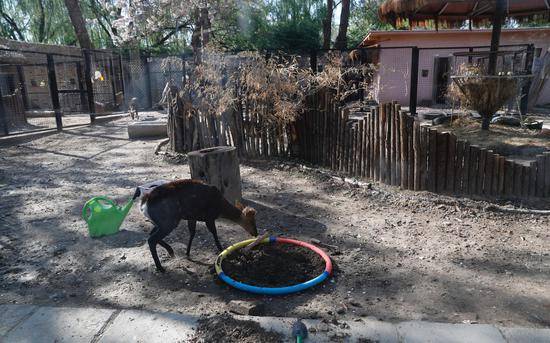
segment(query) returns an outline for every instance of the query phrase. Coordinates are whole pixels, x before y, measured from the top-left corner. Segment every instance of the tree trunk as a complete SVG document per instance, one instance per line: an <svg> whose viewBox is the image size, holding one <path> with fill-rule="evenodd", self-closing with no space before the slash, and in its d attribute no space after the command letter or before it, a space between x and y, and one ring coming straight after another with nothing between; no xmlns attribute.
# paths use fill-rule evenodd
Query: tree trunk
<svg viewBox="0 0 550 343"><path fill-rule="evenodd" d="M241 181L238 157L236 147L220 146L218 147L208 148L188 153L190 171L192 179L199 179L219 189L223 195L230 203L234 204L236 200L240 201L242 197Z"/></svg>
<svg viewBox="0 0 550 343"><path fill-rule="evenodd" d="M325 18L323 21L323 49L330 49L331 38L332 30L332 26L333 6L334 8L333 0L327 0L327 13Z"/></svg>
<svg viewBox="0 0 550 343"><path fill-rule="evenodd" d="M80 6L78 0L64 0L67 9L78 40L81 48L86 49L93 49L92 43L88 34L85 23Z"/></svg>
<svg viewBox="0 0 550 343"><path fill-rule="evenodd" d="M340 18L339 31L335 44L335 48L342 50L347 48L347 32L349 24L350 8L350 0L342 0L341 5L342 5L341 14Z"/></svg>
<svg viewBox="0 0 550 343"><path fill-rule="evenodd" d="M168 118L167 129L169 140L170 150L181 153L185 151L184 142L184 120L183 122L184 114L184 105L179 93L177 86L171 86L167 97L168 99Z"/></svg>
<svg viewBox="0 0 550 343"><path fill-rule="evenodd" d="M46 37L45 28L45 12L44 7L43 0L38 0L39 10L40 10L39 15L39 21L38 40L41 44L42 43L44 42Z"/></svg>

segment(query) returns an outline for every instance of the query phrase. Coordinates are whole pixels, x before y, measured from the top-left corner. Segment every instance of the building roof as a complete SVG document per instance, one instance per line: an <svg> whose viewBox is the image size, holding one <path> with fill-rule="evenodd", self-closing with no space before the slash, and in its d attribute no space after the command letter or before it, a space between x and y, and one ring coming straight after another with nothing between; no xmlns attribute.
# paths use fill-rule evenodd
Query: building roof
<svg viewBox="0 0 550 343"><path fill-rule="evenodd" d="M421 22L427 20L433 20L445 22L461 22L468 19L476 21L492 20L495 12L495 1L487 0L387 0L379 7L379 15L381 19L396 26L398 20L408 20L414 22ZM532 18L538 15L547 19L550 12L550 2L547 0L506 0L504 6L505 16L517 18Z"/></svg>
<svg viewBox="0 0 550 343"><path fill-rule="evenodd" d="M450 36L463 35L470 35L491 36L491 29L477 29L473 30L461 29L448 29L444 30L394 30L372 31L366 36L360 45L362 48L370 45L389 40L393 37L401 37L399 38L410 37L413 39L420 36L431 36L436 35L441 36L446 35ZM550 27L548 28L524 28L502 29L502 35L513 34L537 34L550 35Z"/></svg>

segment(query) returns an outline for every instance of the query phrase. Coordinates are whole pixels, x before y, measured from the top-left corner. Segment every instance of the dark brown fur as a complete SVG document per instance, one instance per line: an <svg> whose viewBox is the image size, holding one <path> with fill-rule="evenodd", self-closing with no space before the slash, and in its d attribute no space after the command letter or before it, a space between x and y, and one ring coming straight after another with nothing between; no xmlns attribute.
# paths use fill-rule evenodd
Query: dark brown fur
<svg viewBox="0 0 550 343"><path fill-rule="evenodd" d="M216 187L207 185L198 180L187 179L174 181L157 187L142 197L142 205L146 206L146 214L155 226L150 235L148 242L156 267L160 271L164 271L157 254L156 245L159 244L167 250L170 255L174 255L173 249L163 240L182 220L187 220L190 235L186 253L189 257L192 241L195 234L197 221L204 221L208 229L213 235L216 245L220 251L223 249L218 239L215 220L219 218L223 218L233 221L241 226L252 235L257 235L255 219L255 210L238 204L234 206L227 201ZM133 198L139 197L140 193L139 188Z"/></svg>

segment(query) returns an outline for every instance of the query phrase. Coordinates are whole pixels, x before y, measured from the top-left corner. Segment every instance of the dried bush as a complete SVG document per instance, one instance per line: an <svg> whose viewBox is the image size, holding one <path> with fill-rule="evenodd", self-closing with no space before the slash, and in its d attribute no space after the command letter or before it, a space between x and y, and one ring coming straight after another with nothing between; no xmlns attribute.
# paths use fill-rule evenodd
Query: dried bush
<svg viewBox="0 0 550 343"><path fill-rule="evenodd" d="M186 84L185 91L189 94L195 108L208 115L220 115L229 109L237 106L239 102L258 115L266 122L291 123L305 110L307 96L323 89L329 89L334 91L338 100L342 100L362 86L369 94L371 81L375 70L374 65L345 66L342 58L336 54L329 56L323 70L314 74L308 66L302 66L297 56L276 57L268 59L256 52L247 52L236 55L230 55L208 49L204 54L202 63L194 68L191 79Z"/></svg>
<svg viewBox="0 0 550 343"><path fill-rule="evenodd" d="M517 93L517 79L509 75L489 76L483 75L482 69L476 66L461 66L458 73L459 77L452 80L454 81L449 90L449 96L459 99L462 106L471 110L477 111L481 115L483 119L482 129L488 129L491 118L501 107Z"/></svg>

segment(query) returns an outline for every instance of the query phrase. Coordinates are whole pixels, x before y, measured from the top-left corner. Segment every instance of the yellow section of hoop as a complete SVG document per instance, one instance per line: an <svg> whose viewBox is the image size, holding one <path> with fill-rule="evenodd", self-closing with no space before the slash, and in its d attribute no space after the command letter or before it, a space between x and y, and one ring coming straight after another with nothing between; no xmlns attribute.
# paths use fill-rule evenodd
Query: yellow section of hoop
<svg viewBox="0 0 550 343"><path fill-rule="evenodd" d="M239 242L227 248L219 254L215 262L215 268L216 272L218 275L223 272L221 265L224 258L226 257L234 251L242 248L256 241L256 238L252 238L244 241ZM270 241L270 237L267 237L260 241L261 245L262 244L268 243Z"/></svg>

